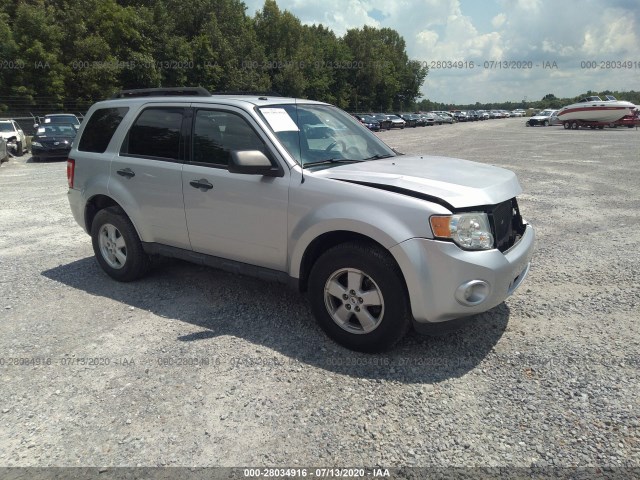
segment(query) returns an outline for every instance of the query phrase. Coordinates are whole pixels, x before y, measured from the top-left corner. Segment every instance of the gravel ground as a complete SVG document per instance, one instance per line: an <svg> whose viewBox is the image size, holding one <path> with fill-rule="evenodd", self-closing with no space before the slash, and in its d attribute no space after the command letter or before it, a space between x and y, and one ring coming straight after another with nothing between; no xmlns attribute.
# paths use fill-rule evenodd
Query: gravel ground
<svg viewBox="0 0 640 480"><path fill-rule="evenodd" d="M412 334L390 353L375 356L348 352L327 339L315 324L305 298L278 285L167 259L144 280L129 284L114 283L96 266L89 238L73 220L67 202L64 162L32 163L28 154L1 166L0 175L0 466L349 466L518 467L571 466L640 467L639 379L640 347L640 174L640 132L633 129L563 131L562 127L525 128L522 118L381 132L384 141L406 153L427 153L465 158L506 167L516 171L525 193L520 196L521 211L537 230L537 247L529 278L511 298L493 310L460 323L458 330L430 338Z"/></svg>

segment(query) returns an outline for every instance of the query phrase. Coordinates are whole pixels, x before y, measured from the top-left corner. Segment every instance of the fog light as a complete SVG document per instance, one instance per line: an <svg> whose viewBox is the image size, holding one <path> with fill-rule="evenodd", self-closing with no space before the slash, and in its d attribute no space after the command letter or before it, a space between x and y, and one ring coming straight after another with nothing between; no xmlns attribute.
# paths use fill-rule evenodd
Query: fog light
<svg viewBox="0 0 640 480"><path fill-rule="evenodd" d="M490 290L489 284L487 282L480 280L473 280L464 283L457 288L455 295L456 300L463 305L468 306L476 306L483 302L489 296Z"/></svg>

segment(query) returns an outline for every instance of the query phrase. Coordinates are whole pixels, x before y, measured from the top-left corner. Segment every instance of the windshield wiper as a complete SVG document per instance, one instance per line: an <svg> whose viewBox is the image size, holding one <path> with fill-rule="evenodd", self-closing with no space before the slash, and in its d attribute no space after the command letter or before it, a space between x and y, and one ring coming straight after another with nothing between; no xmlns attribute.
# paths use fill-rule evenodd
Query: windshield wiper
<svg viewBox="0 0 640 480"><path fill-rule="evenodd" d="M365 160L345 159L338 159L333 158L311 162L306 162L303 166L303 168L307 168L312 166L327 165L336 164L340 164L355 163L362 162Z"/></svg>
<svg viewBox="0 0 640 480"><path fill-rule="evenodd" d="M395 155L387 154L376 154L372 156L364 159L365 160L374 160L390 158L394 156Z"/></svg>

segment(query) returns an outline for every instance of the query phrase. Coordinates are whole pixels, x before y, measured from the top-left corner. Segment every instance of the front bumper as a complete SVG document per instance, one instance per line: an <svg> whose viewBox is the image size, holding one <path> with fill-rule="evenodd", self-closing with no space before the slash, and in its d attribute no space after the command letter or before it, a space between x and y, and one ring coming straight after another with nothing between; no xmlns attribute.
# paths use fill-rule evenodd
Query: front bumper
<svg viewBox="0 0 640 480"><path fill-rule="evenodd" d="M535 232L528 224L520 241L504 254L496 249L484 251L464 251L451 242L420 238L410 239L391 248L391 252L397 261L403 273L408 289L413 317L417 329L422 324L441 322L484 312L500 304L517 289L527 275L534 246ZM455 298L460 286L474 281L480 281L487 285L486 296L481 302L473 305L465 305Z"/></svg>
<svg viewBox="0 0 640 480"><path fill-rule="evenodd" d="M57 158L64 159L68 158L70 150L70 146L65 146L61 148L51 147L52 148L44 147L37 147L32 145L31 152L33 157L46 158L50 159Z"/></svg>

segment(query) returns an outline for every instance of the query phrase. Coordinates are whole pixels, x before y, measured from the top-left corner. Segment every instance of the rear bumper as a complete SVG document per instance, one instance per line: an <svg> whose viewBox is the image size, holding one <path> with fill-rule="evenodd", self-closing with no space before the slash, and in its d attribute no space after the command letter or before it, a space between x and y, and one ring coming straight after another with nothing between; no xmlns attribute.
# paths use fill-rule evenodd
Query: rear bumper
<svg viewBox="0 0 640 480"><path fill-rule="evenodd" d="M82 194L83 193L79 190L69 188L68 191L68 198L72 214L77 223L88 233L85 223L84 208L85 203Z"/></svg>
<svg viewBox="0 0 640 480"><path fill-rule="evenodd" d="M412 312L416 325L441 322L484 312L500 304L518 288L528 273L534 246L535 233L532 227L528 225L520 241L505 253L495 250L470 252L460 249L453 243L428 239L418 238L411 239L394 246L391 250L404 275L409 294ZM482 282L483 300L477 303L465 304L459 299L461 287Z"/></svg>

